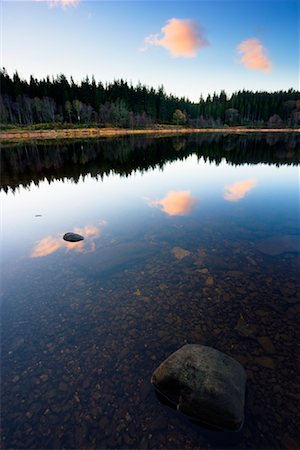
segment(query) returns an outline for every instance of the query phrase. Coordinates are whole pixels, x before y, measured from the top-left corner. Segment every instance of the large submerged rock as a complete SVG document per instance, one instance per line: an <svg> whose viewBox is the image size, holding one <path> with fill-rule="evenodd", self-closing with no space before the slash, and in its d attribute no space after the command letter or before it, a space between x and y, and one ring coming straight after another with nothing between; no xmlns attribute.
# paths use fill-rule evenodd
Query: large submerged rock
<svg viewBox="0 0 300 450"><path fill-rule="evenodd" d="M207 346L187 344L168 357L153 373L151 381L159 393L163 394L170 402L177 405L177 409L194 419L212 426L223 429L235 431L243 425L246 379L246 372L239 362L219 351Z"/></svg>

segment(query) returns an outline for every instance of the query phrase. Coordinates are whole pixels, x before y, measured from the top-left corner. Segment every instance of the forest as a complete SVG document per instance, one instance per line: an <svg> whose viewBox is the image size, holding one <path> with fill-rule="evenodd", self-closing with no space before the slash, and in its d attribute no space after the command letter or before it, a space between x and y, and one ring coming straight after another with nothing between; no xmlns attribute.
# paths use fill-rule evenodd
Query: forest
<svg viewBox="0 0 300 450"><path fill-rule="evenodd" d="M2 127L13 126L30 126L41 124L50 128L64 125L73 126L86 126L136 128L148 128L156 124L174 125L195 128L213 128L239 126L255 128L297 128L300 124L300 92L291 89L287 91L265 92L238 91L230 95L223 91L209 95L204 99L201 94L198 103L192 102L186 98L180 98L166 93L163 85L156 89L140 84L135 86L122 79L104 84L88 77L78 83L62 74L52 78L48 77L39 80L31 76L29 80L21 79L16 71L11 78L4 67L0 72L0 123Z"/></svg>

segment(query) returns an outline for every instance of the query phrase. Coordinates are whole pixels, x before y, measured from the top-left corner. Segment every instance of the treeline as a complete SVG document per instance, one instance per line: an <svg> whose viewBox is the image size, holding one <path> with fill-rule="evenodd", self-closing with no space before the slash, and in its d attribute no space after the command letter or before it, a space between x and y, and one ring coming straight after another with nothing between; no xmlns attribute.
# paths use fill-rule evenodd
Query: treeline
<svg viewBox="0 0 300 450"><path fill-rule="evenodd" d="M0 71L0 84L1 88L0 103L0 123L5 125L62 124L95 124L99 126L114 126L130 128L145 128L155 124L169 124L184 125L196 128L209 128L229 126L268 127L274 128L287 127L298 127L300 123L300 92L294 90L271 92L262 92L240 91L228 96L223 90L218 94L208 95L206 99L201 96L198 103L192 102L185 98L178 98L172 95L167 95L163 86L156 89L140 84L134 86L121 79L105 85L87 77L79 83L75 83L73 79L68 80L63 74L51 79L49 77L39 80L30 75L29 81L20 78L17 71L11 78L4 68Z"/></svg>
<svg viewBox="0 0 300 450"><path fill-rule="evenodd" d="M56 142L52 144L45 142L40 144L28 143L21 145L2 147L0 151L1 157L1 180L0 189L6 192L10 190L14 191L19 187L29 187L33 182L37 185L41 182L46 180L50 183L56 180L68 179L76 183L87 175L98 178L102 178L112 173L127 177L134 172L142 172L159 167L163 168L165 164L178 160L183 160L193 154L199 159L212 162L218 165L223 161L233 165L255 164L298 165L300 161L300 137L298 133L290 133L279 136L275 134L246 136L213 134L179 136L171 138L154 138L147 136L129 136L113 140L106 139L68 142Z"/></svg>

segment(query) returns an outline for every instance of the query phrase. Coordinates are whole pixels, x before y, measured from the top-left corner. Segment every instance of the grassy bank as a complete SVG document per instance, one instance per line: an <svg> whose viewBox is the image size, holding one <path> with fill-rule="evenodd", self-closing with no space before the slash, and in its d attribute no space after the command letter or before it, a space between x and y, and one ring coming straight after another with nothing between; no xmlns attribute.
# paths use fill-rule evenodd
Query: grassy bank
<svg viewBox="0 0 300 450"><path fill-rule="evenodd" d="M238 127L224 128L207 128L195 129L172 126L159 126L149 129L131 129L109 128L76 128L46 129L12 128L0 131L0 141L5 142L9 141L11 142L33 140L45 140L68 139L94 138L101 137L114 137L126 135L135 135L139 134L156 135L174 135L196 133L215 133L234 134L257 133L299 133L300 129L254 129Z"/></svg>

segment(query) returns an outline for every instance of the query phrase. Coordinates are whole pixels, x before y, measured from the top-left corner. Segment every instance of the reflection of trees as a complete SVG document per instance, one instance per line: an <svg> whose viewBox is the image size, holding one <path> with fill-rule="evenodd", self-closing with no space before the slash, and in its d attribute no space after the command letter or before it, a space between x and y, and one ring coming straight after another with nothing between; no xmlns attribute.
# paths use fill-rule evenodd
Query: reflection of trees
<svg viewBox="0 0 300 450"><path fill-rule="evenodd" d="M199 158L218 164L223 160L233 165L266 163L279 165L284 164L299 164L300 150L300 138L299 134L269 135L236 135L203 134L180 137L181 148L177 148L178 138L153 138L146 136L129 136L116 139L105 139L67 142L22 144L15 146L1 147L1 189L6 191L10 189L14 190L20 186L28 187L32 182L36 184L44 180L52 181L67 178L76 183L81 176L102 177L111 173L116 173L126 177L135 171L143 172L156 167L162 167L168 162L185 158L194 153Z"/></svg>

